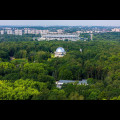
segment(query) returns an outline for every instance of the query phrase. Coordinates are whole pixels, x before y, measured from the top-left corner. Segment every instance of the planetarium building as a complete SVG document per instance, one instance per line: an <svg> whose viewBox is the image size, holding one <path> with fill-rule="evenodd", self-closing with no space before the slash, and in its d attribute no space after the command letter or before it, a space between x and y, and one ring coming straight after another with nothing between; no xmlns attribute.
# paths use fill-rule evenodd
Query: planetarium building
<svg viewBox="0 0 120 120"><path fill-rule="evenodd" d="M55 52L55 57L63 57L66 53L64 49L65 48L59 47L58 47Z"/></svg>

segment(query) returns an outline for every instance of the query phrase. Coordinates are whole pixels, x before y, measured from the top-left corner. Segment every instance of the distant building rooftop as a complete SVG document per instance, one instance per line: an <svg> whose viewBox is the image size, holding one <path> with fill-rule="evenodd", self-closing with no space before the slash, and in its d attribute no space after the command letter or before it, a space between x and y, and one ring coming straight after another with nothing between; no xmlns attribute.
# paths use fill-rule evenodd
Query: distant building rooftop
<svg viewBox="0 0 120 120"><path fill-rule="evenodd" d="M75 83L77 81L73 80L60 80L56 82L57 87L60 88L61 88L64 83L66 84L69 83ZM85 85L89 85L87 84L87 80L85 79L81 80L83 81L78 81L78 84L82 85L81 84Z"/></svg>

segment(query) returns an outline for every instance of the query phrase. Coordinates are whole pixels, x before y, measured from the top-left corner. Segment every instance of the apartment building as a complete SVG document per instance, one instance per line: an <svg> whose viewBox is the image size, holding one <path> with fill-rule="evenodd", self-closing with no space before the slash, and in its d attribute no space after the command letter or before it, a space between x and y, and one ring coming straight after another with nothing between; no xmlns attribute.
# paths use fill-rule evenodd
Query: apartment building
<svg viewBox="0 0 120 120"><path fill-rule="evenodd" d="M4 34L4 30L1 30L0 33L1 35Z"/></svg>
<svg viewBox="0 0 120 120"><path fill-rule="evenodd" d="M6 30L6 33L9 34L13 34L13 31L11 30Z"/></svg>
<svg viewBox="0 0 120 120"><path fill-rule="evenodd" d="M120 28L115 28L111 30L113 31L111 32L120 32Z"/></svg>
<svg viewBox="0 0 120 120"><path fill-rule="evenodd" d="M22 35L23 33L23 31L21 30L16 29L14 32L15 35Z"/></svg>

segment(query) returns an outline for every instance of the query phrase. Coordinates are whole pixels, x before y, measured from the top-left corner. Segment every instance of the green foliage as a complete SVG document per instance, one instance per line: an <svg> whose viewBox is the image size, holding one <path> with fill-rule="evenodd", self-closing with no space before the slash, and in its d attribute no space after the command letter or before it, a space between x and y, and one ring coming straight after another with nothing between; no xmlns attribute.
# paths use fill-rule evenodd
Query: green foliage
<svg viewBox="0 0 120 120"><path fill-rule="evenodd" d="M96 81L92 78L88 78L87 81L88 84L94 84L95 82Z"/></svg>
<svg viewBox="0 0 120 120"><path fill-rule="evenodd" d="M15 54L15 58L26 58L27 56L27 51L25 50L21 50L19 51Z"/></svg>
<svg viewBox="0 0 120 120"><path fill-rule="evenodd" d="M23 64L28 62L28 60L23 58L24 59L17 59L11 60L11 63L14 63L15 65L22 64L23 62Z"/></svg>
<svg viewBox="0 0 120 120"><path fill-rule="evenodd" d="M66 98L65 91L63 90L62 90L55 89L51 90L49 95L50 95L48 98L48 100L65 100Z"/></svg>
<svg viewBox="0 0 120 120"><path fill-rule="evenodd" d="M46 60L51 57L50 53L42 51L40 51L36 53L35 60L36 61L40 63L40 62L44 62Z"/></svg>
<svg viewBox="0 0 120 120"><path fill-rule="evenodd" d="M0 81L0 94L1 92L0 97L0 99L3 100L28 100L30 99L35 95L41 94L40 93L42 90L47 88L47 85L46 84L41 82L40 84L40 82L36 82L32 80L27 79L25 80L19 79L21 80L16 80L16 81L12 83L13 82Z"/></svg>
<svg viewBox="0 0 120 120"><path fill-rule="evenodd" d="M29 99L42 100L119 100L120 98L120 44L119 33L100 33L98 34L94 34L93 37L94 41L78 41L74 42L70 41L39 41L41 42L31 40L33 36L31 35L17 36L11 35L0 35L0 68L0 99L4 99L6 100L10 99L16 100L20 99L25 100ZM55 82L60 79L67 80L78 80L87 79L88 85L68 84L63 84L61 89L56 88ZM67 53L64 57L60 58L55 58L54 53L57 47L63 47ZM90 34L81 34L81 36L90 37ZM13 56L14 60L10 60ZM82 49L82 52L79 50Z"/></svg>
<svg viewBox="0 0 120 120"><path fill-rule="evenodd" d="M87 38L88 38L89 41L90 39L90 34L88 33L82 33L81 32L80 37Z"/></svg>
<svg viewBox="0 0 120 120"><path fill-rule="evenodd" d="M84 100L84 96L83 95L79 95L77 92L73 92L69 95L68 99L71 100Z"/></svg>
<svg viewBox="0 0 120 120"><path fill-rule="evenodd" d="M27 63L23 65L25 66L24 67L23 71L27 74L31 74L35 73L39 74L42 73L46 74L47 72L44 67L44 64L42 63Z"/></svg>
<svg viewBox="0 0 120 120"><path fill-rule="evenodd" d="M3 50L0 50L0 56L1 60L0 60L1 62L2 60L5 61L10 59L8 54L9 53Z"/></svg>
<svg viewBox="0 0 120 120"><path fill-rule="evenodd" d="M12 72L12 71L15 67L15 65L11 63L7 62L1 62L0 65L0 75L4 75Z"/></svg>
<svg viewBox="0 0 120 120"><path fill-rule="evenodd" d="M119 36L120 38L120 33L118 32L107 32L109 33L104 33L94 34L94 39L97 40L107 40L111 41L115 40L116 41L120 41Z"/></svg>
<svg viewBox="0 0 120 120"><path fill-rule="evenodd" d="M89 96L89 100L97 100L98 94L97 92L91 92Z"/></svg>

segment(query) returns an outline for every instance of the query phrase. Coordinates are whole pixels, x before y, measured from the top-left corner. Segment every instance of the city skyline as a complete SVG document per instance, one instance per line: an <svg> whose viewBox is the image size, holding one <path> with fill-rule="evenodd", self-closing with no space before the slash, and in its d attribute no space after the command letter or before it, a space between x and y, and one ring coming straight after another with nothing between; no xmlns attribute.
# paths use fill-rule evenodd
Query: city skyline
<svg viewBox="0 0 120 120"><path fill-rule="evenodd" d="M120 26L120 20L0 20L0 26L117 26L115 27Z"/></svg>

